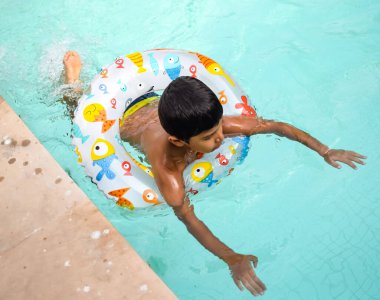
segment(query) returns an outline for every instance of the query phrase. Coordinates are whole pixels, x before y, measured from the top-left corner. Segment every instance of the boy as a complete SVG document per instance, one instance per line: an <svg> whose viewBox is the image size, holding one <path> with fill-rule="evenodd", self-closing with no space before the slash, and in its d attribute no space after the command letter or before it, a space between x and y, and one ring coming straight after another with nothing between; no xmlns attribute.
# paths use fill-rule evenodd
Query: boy
<svg viewBox="0 0 380 300"><path fill-rule="evenodd" d="M327 163L337 168L341 167L336 161L342 162L356 169L354 162L362 164L365 157L352 151L330 149L308 134L286 123L243 116L223 116L223 109L216 96L207 86L197 79L189 77L180 77L170 83L163 93L159 101L153 102L141 108L126 119L120 130L121 138L138 147L144 152L152 167L155 181L167 203L173 208L175 214L185 225L190 233L206 248L225 262L230 269L232 277L236 285L242 290L244 286L255 296L264 294L266 287L256 275L251 263L256 267L258 260L256 256L239 254L220 241L195 214L184 189L182 174L186 166L194 160L197 152L206 153L211 152L218 148L226 136L263 134L274 133L302 143L322 156ZM81 65L79 55L74 52L68 52L64 58L66 83L76 83L79 79Z"/></svg>

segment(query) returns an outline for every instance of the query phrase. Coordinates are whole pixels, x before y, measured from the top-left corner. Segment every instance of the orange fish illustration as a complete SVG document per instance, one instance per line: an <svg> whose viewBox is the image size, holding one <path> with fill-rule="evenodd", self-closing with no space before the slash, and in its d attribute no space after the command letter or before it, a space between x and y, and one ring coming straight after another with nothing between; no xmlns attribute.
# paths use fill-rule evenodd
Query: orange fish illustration
<svg viewBox="0 0 380 300"><path fill-rule="evenodd" d="M229 160L222 154L218 153L218 155L214 158L218 158L219 160L220 165L224 166L228 164L229 162Z"/></svg>
<svg viewBox="0 0 380 300"><path fill-rule="evenodd" d="M196 158L199 159L201 159L204 155L204 153L198 152L196 154Z"/></svg>
<svg viewBox="0 0 380 300"><path fill-rule="evenodd" d="M194 189L193 190L192 186L188 192L193 194L194 195L198 194L198 191Z"/></svg>
<svg viewBox="0 0 380 300"><path fill-rule="evenodd" d="M94 103L85 107L83 111L83 115L86 121L91 122L103 122L102 129L101 133L104 133L110 129L112 127L116 120L107 120L106 111L102 105L98 103Z"/></svg>
<svg viewBox="0 0 380 300"><path fill-rule="evenodd" d="M122 196L131 188L124 188L122 189L114 190L108 193L111 196L118 198L117 202L116 202L119 206L123 207L127 207L128 209L133 210L134 209L134 205L127 199Z"/></svg>
<svg viewBox="0 0 380 300"><path fill-rule="evenodd" d="M155 205L162 203L158 201L158 196L156 192L155 192L151 189L146 189L143 193L142 197L145 202L150 203L154 205Z"/></svg>
<svg viewBox="0 0 380 300"><path fill-rule="evenodd" d="M199 58L199 62L203 64L207 71L214 75L217 75L222 76L233 86L235 86L235 84L230 77L228 77L219 64L213 60L201 54L194 52L197 56Z"/></svg>
<svg viewBox="0 0 380 300"><path fill-rule="evenodd" d="M103 78L108 78L107 73L108 75L108 70L109 69L105 68L101 70L100 74L102 77Z"/></svg>
<svg viewBox="0 0 380 300"><path fill-rule="evenodd" d="M228 101L228 99L226 95L225 96L225 91L223 90L219 92L218 91L218 95L220 95L218 99L219 99L220 103L223 105L227 103Z"/></svg>
<svg viewBox="0 0 380 300"><path fill-rule="evenodd" d="M250 106L249 106L247 97L243 95L242 97L241 95L242 103L239 103L235 104L235 108L239 109L242 108L242 110L241 115L246 116L252 117L256 117L256 112L254 108Z"/></svg>
<svg viewBox="0 0 380 300"><path fill-rule="evenodd" d="M140 52L136 52L131 54L126 55L138 68L138 73L142 73L148 70L144 68L143 67L143 57L141 53Z"/></svg>

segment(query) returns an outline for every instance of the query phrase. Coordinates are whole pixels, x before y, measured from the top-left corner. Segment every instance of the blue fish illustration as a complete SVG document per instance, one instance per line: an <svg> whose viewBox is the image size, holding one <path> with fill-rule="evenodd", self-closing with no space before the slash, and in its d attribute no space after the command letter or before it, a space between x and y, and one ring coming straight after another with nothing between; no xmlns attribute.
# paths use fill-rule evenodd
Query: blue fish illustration
<svg viewBox="0 0 380 300"><path fill-rule="evenodd" d="M159 66L157 61L153 56L154 53L149 53L150 63L152 69L155 76L157 76L159 72Z"/></svg>
<svg viewBox="0 0 380 300"><path fill-rule="evenodd" d="M103 94L108 94L107 86L104 84L100 84L99 86L99 90L103 92Z"/></svg>
<svg viewBox="0 0 380 300"><path fill-rule="evenodd" d="M75 123L74 122L73 128L73 132L74 136L81 139L82 144L83 144L87 141L90 136L90 135L83 136L82 132L79 126Z"/></svg>
<svg viewBox="0 0 380 300"><path fill-rule="evenodd" d="M115 178L116 174L110 169L111 163L112 165L113 160L118 159L115 153L115 149L112 144L107 141L103 139L98 138L93 145L91 151L91 157L93 161L93 166L98 165L101 169L97 175L95 180L100 181L105 174L107 178L111 180Z"/></svg>
<svg viewBox="0 0 380 300"><path fill-rule="evenodd" d="M93 97L95 95L93 94L90 93L90 95L89 93L85 99L86 100L87 100Z"/></svg>
<svg viewBox="0 0 380 300"><path fill-rule="evenodd" d="M245 159L248 154L249 148L249 144L250 138L247 136L235 136L237 137L233 137L232 140L242 145L243 147L240 158L238 160L241 162Z"/></svg>
<svg viewBox="0 0 380 300"><path fill-rule="evenodd" d="M127 87L125 83L124 85L121 81L122 80L118 80L118 82L116 82L120 85L120 89L122 92L126 92L127 91Z"/></svg>
<svg viewBox="0 0 380 300"><path fill-rule="evenodd" d="M206 177L202 180L200 182L209 184L208 185L208 187L211 187L213 184L218 182L218 180L214 180L213 177L213 171L211 171L207 177Z"/></svg>
<svg viewBox="0 0 380 300"><path fill-rule="evenodd" d="M170 53L166 55L164 59L164 67L166 72L171 79L171 80L175 80L179 75L181 70L181 66L179 58L177 55Z"/></svg>
<svg viewBox="0 0 380 300"><path fill-rule="evenodd" d="M122 146L124 146L122 141L118 135L119 134L115 134L115 136L114 137L117 142Z"/></svg>

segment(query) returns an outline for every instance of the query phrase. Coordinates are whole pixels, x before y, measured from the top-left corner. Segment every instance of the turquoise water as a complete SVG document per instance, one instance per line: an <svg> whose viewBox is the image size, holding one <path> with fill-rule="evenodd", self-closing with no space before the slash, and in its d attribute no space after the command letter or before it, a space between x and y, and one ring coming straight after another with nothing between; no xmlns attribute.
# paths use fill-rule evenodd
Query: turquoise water
<svg viewBox="0 0 380 300"><path fill-rule="evenodd" d="M353 149L368 156L367 165L354 172L348 166L336 171L317 155L301 145L276 136L260 136L252 138L252 148L244 164L214 190L206 192L194 199L196 213L221 240L238 252L257 255L260 259L256 273L268 285L265 299L380 299L380 189L379 185L380 147L380 5L378 1L279 1L127 1L102 2L98 1L15 1L3 0L0 4L2 15L0 21L0 92L62 166L180 299L252 299L247 291L241 292L236 288L225 265L196 242L168 208L132 214L115 206L103 196L85 176L72 151L70 134L71 124L65 106L59 101L61 60L65 50L75 49L82 55L84 63L82 80L89 82L96 72L119 55L150 48L169 47L194 50L214 58L230 72L251 97L257 110L263 117L286 121L309 132L331 147Z"/></svg>

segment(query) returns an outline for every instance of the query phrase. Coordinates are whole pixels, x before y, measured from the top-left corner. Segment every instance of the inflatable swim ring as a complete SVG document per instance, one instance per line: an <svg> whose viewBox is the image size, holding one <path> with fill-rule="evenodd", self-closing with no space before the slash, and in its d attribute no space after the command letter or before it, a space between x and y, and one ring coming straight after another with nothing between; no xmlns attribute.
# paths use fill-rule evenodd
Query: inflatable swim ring
<svg viewBox="0 0 380 300"><path fill-rule="evenodd" d="M115 200L118 205L131 209L159 204L165 201L161 195L154 181L154 175L148 166L141 163L129 153L125 149L120 138L120 128L125 113L126 117L153 99L140 96L157 91L162 91L168 86L170 82L180 76L192 76L204 82L217 96L224 109L224 115L243 115L256 117L255 111L249 104L246 96L238 85L228 73L215 61L199 53L170 49L154 49L143 52L138 52L119 57L110 65L102 69L92 82L90 92L80 98L75 113L73 128L73 143L78 157L78 161L85 169L86 174L91 177L93 182L109 197ZM231 173L236 162L241 162L247 154L249 141L248 137L225 138L222 145L213 152L201 155L192 163L186 167L183 174L186 192L196 194L203 189L212 187L220 182L221 178Z"/></svg>

